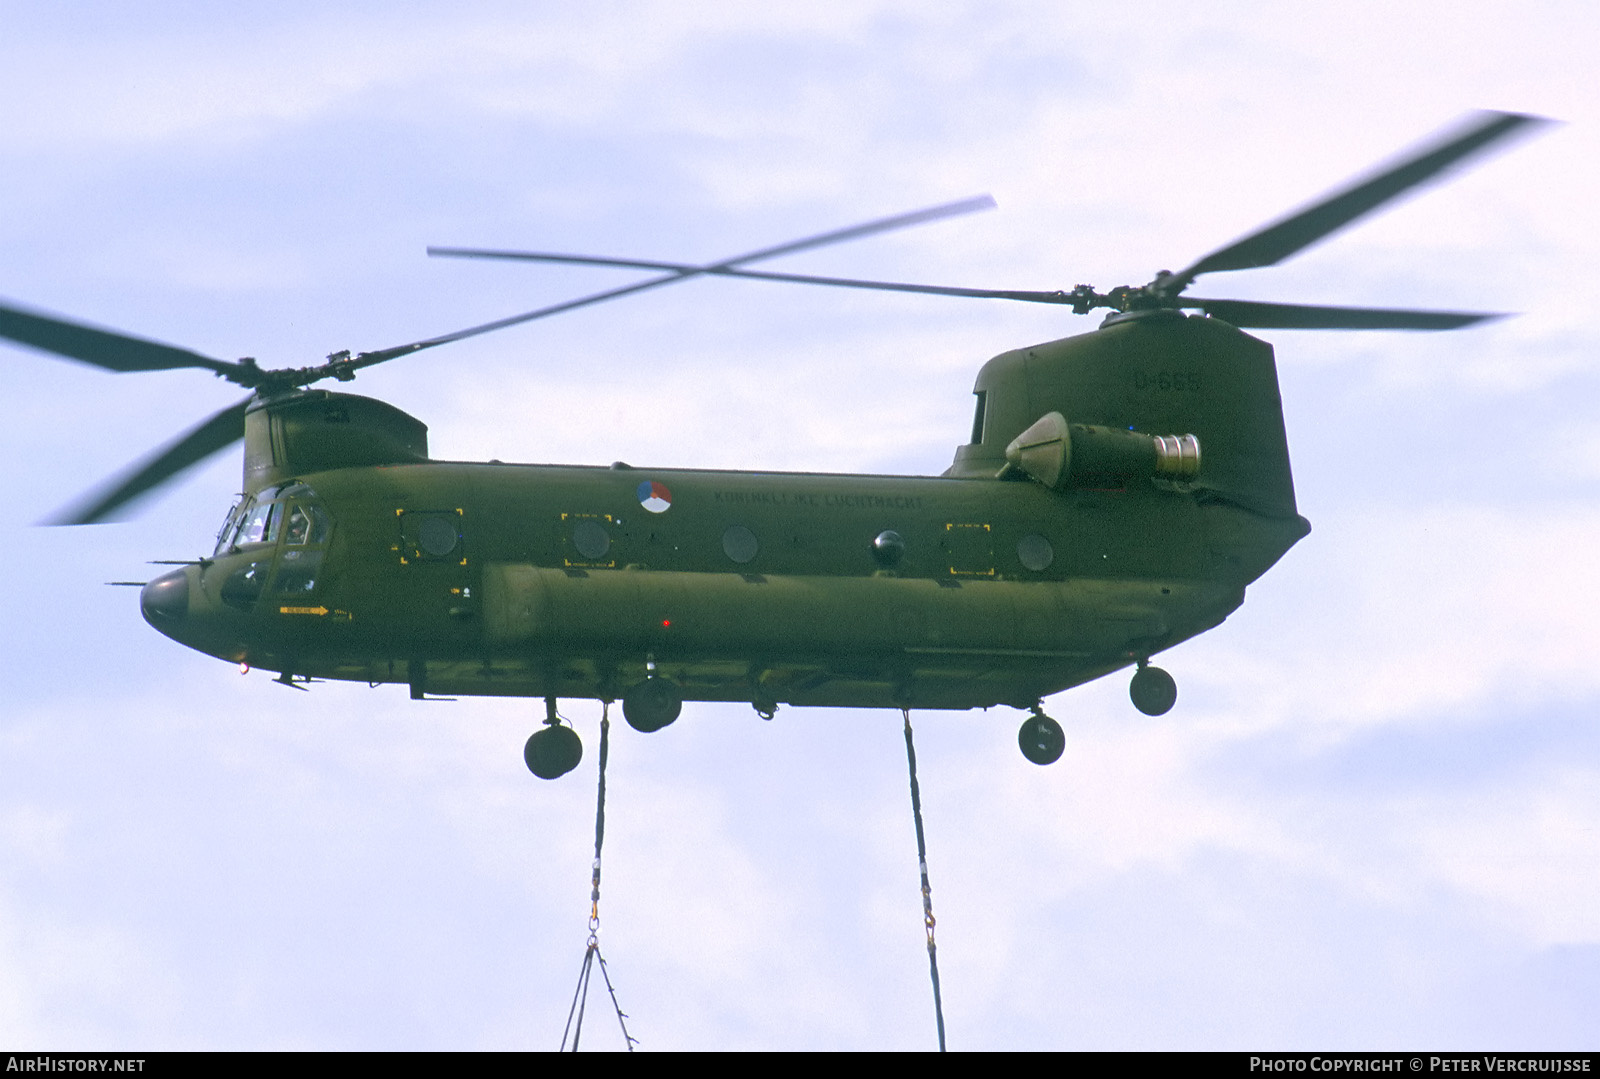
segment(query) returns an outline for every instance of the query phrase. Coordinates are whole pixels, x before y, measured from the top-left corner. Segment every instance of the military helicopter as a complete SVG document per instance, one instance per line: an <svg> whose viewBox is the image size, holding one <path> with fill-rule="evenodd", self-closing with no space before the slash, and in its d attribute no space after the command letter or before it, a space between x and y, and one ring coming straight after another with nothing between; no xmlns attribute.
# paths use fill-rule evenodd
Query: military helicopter
<svg viewBox="0 0 1600 1079"><path fill-rule="evenodd" d="M407 685L414 700L438 694L545 698L548 718L524 748L529 768L545 779L569 772L582 756L577 734L555 716L558 697L620 701L630 726L651 733L675 721L685 701L745 701L767 719L783 704L906 709L1016 708L1027 713L1018 741L1027 760L1048 765L1063 753L1063 728L1042 710L1044 697L1131 666L1131 703L1152 717L1174 707L1176 682L1150 658L1223 622L1258 578L1311 528L1297 512L1272 347L1244 329L1448 330L1501 316L1485 313L1267 303L1186 296L1201 274L1275 265L1477 153L1546 121L1490 111L1372 175L1147 285L1031 292L870 281L750 270L756 262L992 206L986 196L862 224L705 265L537 252L434 247L433 256L564 262L656 271L639 283L409 344L364 353L335 352L319 365L267 371L250 358L228 361L36 311L0 305L0 338L121 373L198 367L250 390L249 397L205 420L55 523L97 523L195 463L243 439L243 489L208 554L143 585L143 617L169 638L227 661L277 672L286 686L327 678ZM700 275L1041 303L1112 313L1092 332L1000 353L978 371L971 434L940 477L432 461L423 422L373 398L311 387L405 355Z"/></svg>

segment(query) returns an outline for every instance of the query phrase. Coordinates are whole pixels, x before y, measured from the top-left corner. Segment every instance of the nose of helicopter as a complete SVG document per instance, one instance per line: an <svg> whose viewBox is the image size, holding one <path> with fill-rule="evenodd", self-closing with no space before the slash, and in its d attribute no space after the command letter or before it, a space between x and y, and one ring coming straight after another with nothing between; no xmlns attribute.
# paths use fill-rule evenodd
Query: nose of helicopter
<svg viewBox="0 0 1600 1079"><path fill-rule="evenodd" d="M164 631L183 619L189 611L189 586L188 573L182 569L162 575L148 582L141 591L141 610L146 621L154 627Z"/></svg>

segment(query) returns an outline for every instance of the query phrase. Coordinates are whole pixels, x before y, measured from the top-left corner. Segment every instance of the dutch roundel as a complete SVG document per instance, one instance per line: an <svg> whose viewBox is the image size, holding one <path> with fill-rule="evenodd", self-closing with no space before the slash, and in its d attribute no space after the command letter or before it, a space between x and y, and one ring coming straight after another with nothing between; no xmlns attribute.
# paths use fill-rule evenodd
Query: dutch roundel
<svg viewBox="0 0 1600 1079"><path fill-rule="evenodd" d="M654 513L663 513L671 507L671 494L669 490L664 484L653 481L644 481L637 487L637 496L640 503L647 511Z"/></svg>

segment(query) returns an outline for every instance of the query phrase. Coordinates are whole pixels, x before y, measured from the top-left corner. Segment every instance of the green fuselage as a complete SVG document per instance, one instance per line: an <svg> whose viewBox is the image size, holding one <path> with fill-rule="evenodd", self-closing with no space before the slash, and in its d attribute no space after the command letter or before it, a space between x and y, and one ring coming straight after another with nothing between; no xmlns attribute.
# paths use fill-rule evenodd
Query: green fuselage
<svg viewBox="0 0 1600 1079"><path fill-rule="evenodd" d="M182 617L150 621L174 639L218 657L302 676L410 684L415 693L617 698L653 664L691 699L853 706L979 707L1002 703L1021 706L1140 659L1216 625L1243 600L1243 588L1299 536L1292 523L1153 487L1055 492L1027 481L428 462L337 470L300 477L331 522L321 544L301 544L285 527L269 542L242 542L185 571L188 605ZM226 598L227 582L253 565L256 596ZM904 553L888 566L873 541L886 530L899 534ZM653 513L640 496L657 488L669 496ZM319 563L309 587L297 567L309 556Z"/></svg>

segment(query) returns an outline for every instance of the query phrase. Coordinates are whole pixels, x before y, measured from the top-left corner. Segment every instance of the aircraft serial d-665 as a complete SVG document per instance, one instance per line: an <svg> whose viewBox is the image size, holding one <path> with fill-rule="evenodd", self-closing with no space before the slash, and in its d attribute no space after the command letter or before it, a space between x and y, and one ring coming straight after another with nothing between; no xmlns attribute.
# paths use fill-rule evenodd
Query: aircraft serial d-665
<svg viewBox="0 0 1600 1079"><path fill-rule="evenodd" d="M336 352L318 366L270 371L26 310L0 306L0 338L120 372L199 367L250 389L250 397L216 414L58 523L95 523L187 467L243 438L243 496L226 517L212 553L143 586L143 617L166 636L221 659L279 672L286 685L322 678L408 684L414 698L437 694L545 697L550 716L525 749L529 768L548 779L576 767L582 745L554 716L557 697L621 700L630 725L651 732L673 722L686 700L749 702L766 718L781 704L940 709L1010 706L1029 711L1018 740L1029 761L1049 764L1062 754L1063 731L1040 707L1045 696L1134 665L1130 694L1139 711L1159 716L1176 702L1175 682L1149 658L1224 621L1254 582L1310 529L1296 508L1272 347L1240 328L1445 330L1496 315L1199 299L1183 293L1200 274L1274 265L1470 156L1540 122L1523 114L1477 113L1455 132L1295 214L1143 286L1044 292L957 288L759 272L753 262L991 206L983 197L857 226L707 265L473 249L433 249L432 254L583 263L657 271L638 284L375 353ZM308 387L409 353L701 274L1066 305L1075 313L1111 308L1098 330L997 355L979 370L971 436L938 478L431 461L424 423L376 399Z"/></svg>

